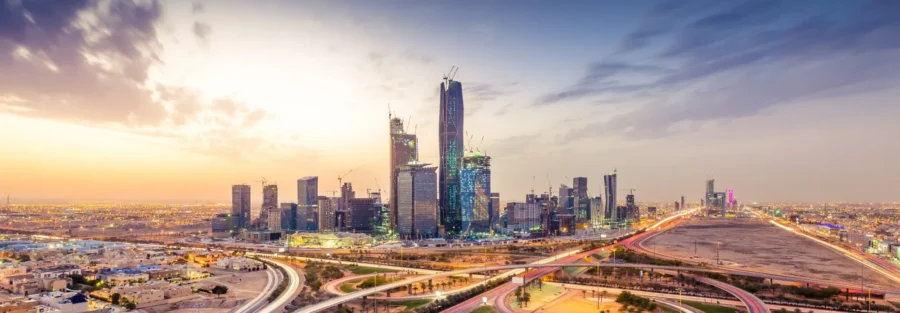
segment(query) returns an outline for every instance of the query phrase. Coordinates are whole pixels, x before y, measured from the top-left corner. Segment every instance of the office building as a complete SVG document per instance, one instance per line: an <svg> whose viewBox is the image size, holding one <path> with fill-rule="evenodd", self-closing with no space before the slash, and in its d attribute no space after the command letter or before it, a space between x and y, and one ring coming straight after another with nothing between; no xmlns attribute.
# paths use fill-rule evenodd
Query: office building
<svg viewBox="0 0 900 313"><path fill-rule="evenodd" d="M461 83L446 76L440 86L439 146L440 162L439 186L440 212L440 223L446 233L450 235L459 234L461 230L460 181L460 174L464 145L464 112L463 95Z"/></svg>
<svg viewBox="0 0 900 313"><path fill-rule="evenodd" d="M590 204L590 199L588 195L587 182L587 177L574 177L573 182L574 212L567 212L574 214L578 222L589 221L590 219L590 212L589 208Z"/></svg>
<svg viewBox="0 0 900 313"><path fill-rule="evenodd" d="M214 234L230 234L233 228L232 223L231 214L225 213L219 213L212 219L211 224L211 232Z"/></svg>
<svg viewBox="0 0 900 313"><path fill-rule="evenodd" d="M298 231L316 232L318 229L318 217L319 213L318 206L319 199L318 192L318 178L315 176L309 176L297 180L297 193L298 197L297 208L297 219L296 226Z"/></svg>
<svg viewBox="0 0 900 313"><path fill-rule="evenodd" d="M502 208L500 204L500 194L496 192L491 192L490 196L491 202L490 208L491 210L492 232L496 231L501 228L500 220L500 216L502 216Z"/></svg>
<svg viewBox="0 0 900 313"><path fill-rule="evenodd" d="M436 168L423 163L414 162L398 168L398 223L397 232L401 238L428 238L436 236L438 232L437 225L437 176L435 172Z"/></svg>
<svg viewBox="0 0 900 313"><path fill-rule="evenodd" d="M233 233L239 233L243 229L247 229L251 220L251 208L250 204L251 198L250 189L250 185L232 185L232 223Z"/></svg>
<svg viewBox="0 0 900 313"><path fill-rule="evenodd" d="M317 198L318 218L318 223L317 227L319 233L337 232L336 225L336 209L342 198L321 196Z"/></svg>
<svg viewBox="0 0 900 313"><path fill-rule="evenodd" d="M263 228L268 226L268 213L273 210L278 208L278 190L277 185L270 184L263 187L263 201L259 215L259 225Z"/></svg>
<svg viewBox="0 0 900 313"><path fill-rule="evenodd" d="M491 228L493 213L491 206L491 180L490 157L478 154L474 154L463 158L462 170L460 174L460 197L462 234L485 233L489 233Z"/></svg>
<svg viewBox="0 0 900 313"><path fill-rule="evenodd" d="M506 206L505 213L507 217L507 228L510 233L519 234L529 234L533 232L540 232L542 227L541 225L542 211L540 204L534 203L510 202Z"/></svg>
<svg viewBox="0 0 900 313"><path fill-rule="evenodd" d="M617 184L616 184L617 174L615 170L612 174L604 175L604 185L606 196L606 210L605 214L606 218L612 221L617 222L619 219L616 201Z"/></svg>
<svg viewBox="0 0 900 313"><path fill-rule="evenodd" d="M574 192L573 188L569 188L566 184L560 184L558 198L558 206L563 209L567 212L574 212Z"/></svg>
<svg viewBox="0 0 900 313"><path fill-rule="evenodd" d="M715 191L714 186L714 179L707 179L706 181L705 208L706 212L704 216L709 217L710 209L710 203L714 196Z"/></svg>
<svg viewBox="0 0 900 313"><path fill-rule="evenodd" d="M680 208L680 203L678 201L674 201L674 209L675 211L679 211L681 207Z"/></svg>
<svg viewBox="0 0 900 313"><path fill-rule="evenodd" d="M281 208L272 206L272 207L267 209L268 213L266 215L267 221L266 225L268 230L273 231L282 231L281 224L281 217L282 215Z"/></svg>
<svg viewBox="0 0 900 313"><path fill-rule="evenodd" d="M296 222L297 224L298 205L294 203L280 203L281 223L281 229L283 230L294 231L298 230Z"/></svg>
<svg viewBox="0 0 900 313"><path fill-rule="evenodd" d="M593 228L601 228L603 224L605 217L605 212L603 206L602 198L599 196L590 198L590 207L591 213L590 226Z"/></svg>
<svg viewBox="0 0 900 313"><path fill-rule="evenodd" d="M391 230L395 229L397 224L397 169L409 163L418 161L418 146L416 134L408 134L404 127L403 122L400 118L394 117L389 113L390 133L390 186L389 207L389 221Z"/></svg>
<svg viewBox="0 0 900 313"><path fill-rule="evenodd" d="M377 206L374 198L353 198L349 200L349 208L347 216L347 227L349 232L359 232L368 233L372 232L376 223L377 216L379 212L380 202Z"/></svg>
<svg viewBox="0 0 900 313"><path fill-rule="evenodd" d="M730 208L733 205L734 201L734 190L732 189L728 189L726 190L727 198L727 204Z"/></svg>
<svg viewBox="0 0 900 313"><path fill-rule="evenodd" d="M624 218L634 221L638 221L640 216L639 209L636 205L635 198L633 194L628 194L630 195L626 195L626 206L627 212Z"/></svg>
<svg viewBox="0 0 900 313"><path fill-rule="evenodd" d="M681 197L681 208L683 209L687 208L685 206L685 199L683 195Z"/></svg>

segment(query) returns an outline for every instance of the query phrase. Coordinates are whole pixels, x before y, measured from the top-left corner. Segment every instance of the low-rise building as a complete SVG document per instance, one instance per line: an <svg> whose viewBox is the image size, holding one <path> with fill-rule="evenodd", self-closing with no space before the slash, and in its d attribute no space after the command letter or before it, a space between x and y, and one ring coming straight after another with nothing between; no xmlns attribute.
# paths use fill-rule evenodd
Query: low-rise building
<svg viewBox="0 0 900 313"><path fill-rule="evenodd" d="M44 278L55 278L66 277L72 275L79 275L83 272L79 266L71 264L61 265L35 269L33 272L34 277L39 279Z"/></svg>
<svg viewBox="0 0 900 313"><path fill-rule="evenodd" d="M7 313L28 313L35 309L39 305L38 301L19 296L15 296L4 294L0 294L0 312Z"/></svg>
<svg viewBox="0 0 900 313"><path fill-rule="evenodd" d="M229 257L217 260L217 267L224 269L239 271L251 271L260 270L265 268L263 263L261 262L241 257Z"/></svg>
<svg viewBox="0 0 900 313"><path fill-rule="evenodd" d="M86 296L78 292L49 292L51 293L46 293L38 297L37 300L42 304L58 310L62 313L75 313L86 312L90 310L89 304Z"/></svg>

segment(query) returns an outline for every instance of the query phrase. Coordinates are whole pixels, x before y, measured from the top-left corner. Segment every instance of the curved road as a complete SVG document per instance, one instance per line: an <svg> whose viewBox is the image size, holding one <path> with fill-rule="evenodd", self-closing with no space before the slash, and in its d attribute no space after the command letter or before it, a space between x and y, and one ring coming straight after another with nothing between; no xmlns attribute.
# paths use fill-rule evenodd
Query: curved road
<svg viewBox="0 0 900 313"><path fill-rule="evenodd" d="M258 311L260 313L266 313L279 312L288 302L292 300L294 296L300 288L301 282L300 275L291 267L278 261L270 259L265 259L286 271L288 278L288 283L286 288L282 292L280 296ZM271 295L271 292L267 293Z"/></svg>
<svg viewBox="0 0 900 313"><path fill-rule="evenodd" d="M718 288L725 291L738 298L747 308L749 313L771 313L764 302L751 293L726 283L712 279L703 277L696 277L699 282Z"/></svg>
<svg viewBox="0 0 900 313"><path fill-rule="evenodd" d="M251 300L245 303L234 311L234 313L250 313L255 312L265 303L265 299L270 295L281 281L283 279L280 272L268 267L267 268L267 282L262 292L257 296Z"/></svg>

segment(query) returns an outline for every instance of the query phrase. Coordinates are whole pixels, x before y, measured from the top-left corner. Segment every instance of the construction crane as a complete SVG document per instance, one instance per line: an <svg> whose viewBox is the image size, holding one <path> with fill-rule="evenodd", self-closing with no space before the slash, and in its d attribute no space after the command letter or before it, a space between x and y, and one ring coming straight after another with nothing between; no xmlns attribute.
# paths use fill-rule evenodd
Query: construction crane
<svg viewBox="0 0 900 313"><path fill-rule="evenodd" d="M349 175L349 174L353 172L353 169L351 169L351 170L344 174L338 176L339 183L338 188L342 188L343 184L342 182L345 177Z"/></svg>
<svg viewBox="0 0 900 313"><path fill-rule="evenodd" d="M637 190L633 188L625 188L623 189L619 189L621 190L625 190L629 191L629 195L633 195L633 192Z"/></svg>
<svg viewBox="0 0 900 313"><path fill-rule="evenodd" d="M331 190L330 192L332 192L332 197L336 197L336 192L338 191L334 190ZM329 192L329 191L325 191L325 192Z"/></svg>
<svg viewBox="0 0 900 313"><path fill-rule="evenodd" d="M268 180L264 177L262 177L262 180L253 181L256 182L260 182L263 189L264 189L267 184L268 184Z"/></svg>

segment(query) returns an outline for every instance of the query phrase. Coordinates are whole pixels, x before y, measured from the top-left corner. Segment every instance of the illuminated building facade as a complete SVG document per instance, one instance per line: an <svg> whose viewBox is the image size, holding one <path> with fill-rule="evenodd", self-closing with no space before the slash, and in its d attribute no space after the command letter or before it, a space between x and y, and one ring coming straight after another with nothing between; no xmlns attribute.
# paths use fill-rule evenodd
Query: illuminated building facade
<svg viewBox="0 0 900 313"><path fill-rule="evenodd" d="M319 211L318 206L319 199L318 192L318 178L315 176L309 176L297 180L297 192L298 196L296 222L296 229L299 231L307 231L314 232L318 230Z"/></svg>
<svg viewBox="0 0 900 313"><path fill-rule="evenodd" d="M251 218L251 209L250 204L251 196L250 192L251 192L249 185L232 185L232 227L235 233L239 233L241 229L245 229L249 226Z"/></svg>
<svg viewBox="0 0 900 313"><path fill-rule="evenodd" d="M439 187L440 211L440 224L448 235L460 234L461 230L460 175L464 144L464 112L463 95L461 83L446 76L440 87L439 147L440 161Z"/></svg>
<svg viewBox="0 0 900 313"><path fill-rule="evenodd" d="M602 198L598 196L590 199L590 205L591 215L590 224L592 228L601 228L604 222L605 216L602 199Z"/></svg>
<svg viewBox="0 0 900 313"><path fill-rule="evenodd" d="M389 229L394 230L397 226L397 220L398 216L397 209L397 182L398 168L412 162L418 161L418 147L416 134L407 134L401 118L392 117L389 113L390 129L390 189L388 217Z"/></svg>
<svg viewBox="0 0 900 313"><path fill-rule="evenodd" d="M397 232L401 238L429 238L437 235L437 176L435 172L436 168L422 163L414 162L398 168L398 217Z"/></svg>
<svg viewBox="0 0 900 313"><path fill-rule="evenodd" d="M587 177L573 177L573 183L574 211L567 211L567 213L574 214L577 222L590 221L590 199L588 195L587 181Z"/></svg>
<svg viewBox="0 0 900 313"><path fill-rule="evenodd" d="M491 182L490 157L478 154L463 157L462 169L460 176L460 188L461 224L462 230L461 234L490 233L493 216L491 196Z"/></svg>
<svg viewBox="0 0 900 313"><path fill-rule="evenodd" d="M500 194L496 192L493 192L490 194L491 204L490 208L491 210L492 231L497 231L503 227L500 219L502 212L501 213L502 208L500 204Z"/></svg>

